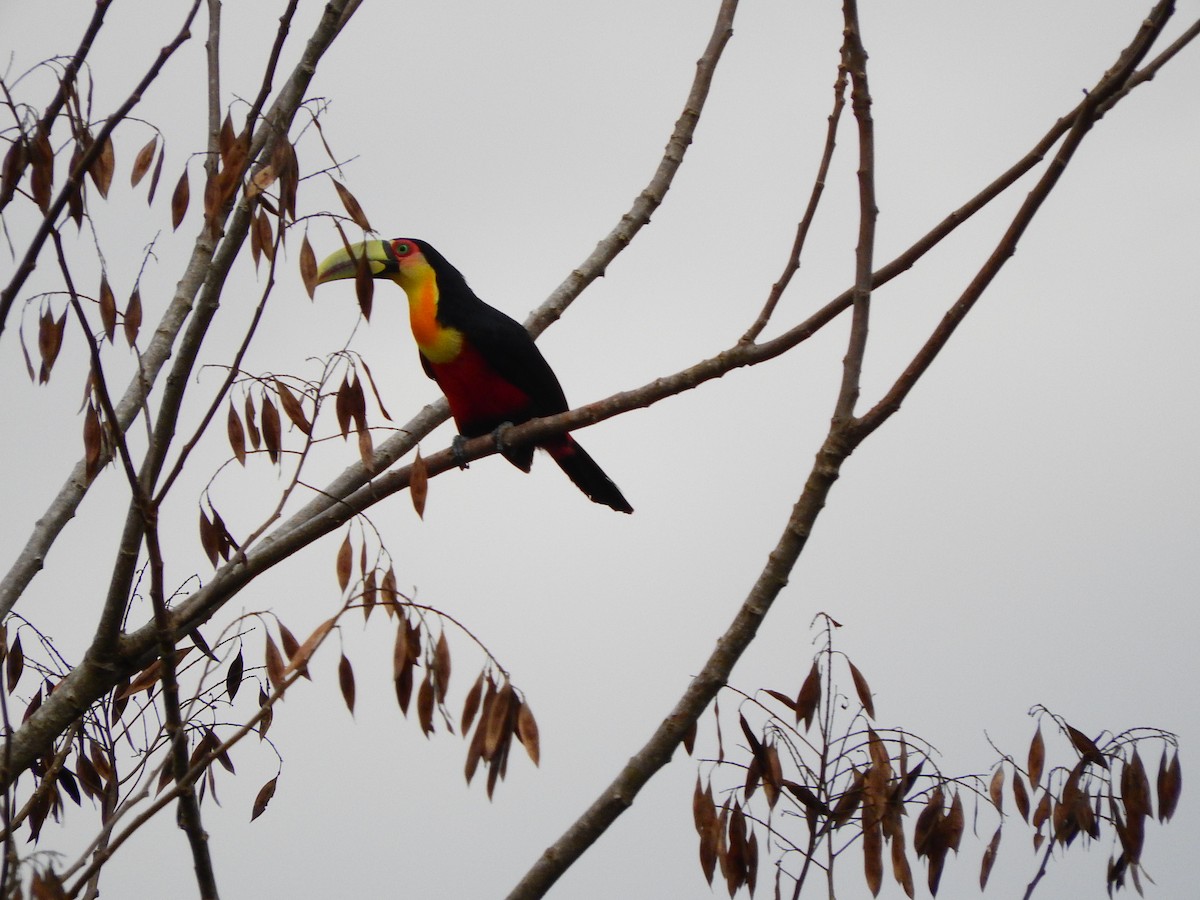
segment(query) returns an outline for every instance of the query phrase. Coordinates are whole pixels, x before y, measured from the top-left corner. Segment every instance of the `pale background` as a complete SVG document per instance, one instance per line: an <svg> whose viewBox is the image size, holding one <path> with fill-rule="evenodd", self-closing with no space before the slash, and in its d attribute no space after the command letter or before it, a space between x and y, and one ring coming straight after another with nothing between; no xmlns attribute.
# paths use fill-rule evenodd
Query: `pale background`
<svg viewBox="0 0 1200 900"><path fill-rule="evenodd" d="M1194 46L1099 123L1009 265L899 414L848 462L794 577L732 681L795 691L809 666L812 615L823 609L845 624L837 639L873 685L880 724L902 726L936 743L946 772L987 771L999 747L1022 758L1034 727L1025 710L1042 702L1088 733L1153 724L1181 735L1186 783L1200 729L1195 693L1200 520L1197 460L1200 54ZM494 459L434 481L424 523L401 496L371 511L394 554L400 583L469 624L511 671L542 725L542 767L515 756L494 800L462 782L463 742L445 734L427 740L397 711L390 684L391 631L378 620L342 635L359 680L356 718L340 704L331 646L279 710L270 735L285 757L277 795L261 820L248 824L251 797L277 766L271 750L244 743L205 813L222 896L501 897L634 753L701 665L761 567L802 484L832 409L847 326L843 321L787 357L580 434L638 511L630 518L587 503L544 457L529 477ZM333 101L321 123L375 227L435 242L486 300L521 319L589 253L647 182L676 118L715 16L715 2L366 3L325 59L311 92ZM842 27L838 4L744 3L685 168L651 225L541 342L573 402L584 403L670 373L733 342L753 318L782 267L820 155ZM883 3L861 3L878 138L879 262L886 261L1019 158L1113 61L1150 5L1119 2ZM701 878L689 805L696 763L679 757L551 893L566 898L725 896ZM0 340L6 409L3 555L6 564L82 449L73 415L82 390L79 334L71 332L50 386L29 386L13 327ZM112 204L96 210L114 289L123 304L186 156L203 147L203 13L192 40L136 112L170 136L156 216L126 187L131 158L151 132L121 126ZM1031 182L1027 182L876 297L863 397L877 397L973 274ZM111 471L71 524L17 610L41 622L69 658L84 648L124 508L118 477ZM314 358L343 346L358 317L350 286L323 287L312 304L289 262L247 369L315 374ZM799 279L780 307L771 333L799 320L852 282L856 219L853 130L848 111L838 159ZM94 54L97 116L117 105L177 27L185 4L116 3ZM355 336L399 422L437 394L418 367L399 291L379 284L373 321ZM230 612L271 608L302 635L339 604L332 563L340 533L247 589ZM121 851L106 874L105 897L193 896L188 846L168 815ZM3 63L12 74L75 46L92 4L45 0L0 6ZM258 2L224 6L225 96L252 96L281 5ZM1149 829L1145 859L1154 898L1194 897L1193 855L1200 829L1189 789L1174 823ZM180 536L168 562L176 584L208 571L195 538L196 498L227 453L219 428L167 516ZM212 495L236 532L260 522L277 475L261 461L218 478ZM1101 897L1108 842L1055 861L1038 897ZM199 227L197 179L190 214L178 233L164 232L141 287L149 321L178 276L177 262ZM1024 825L1010 821L988 896L1019 896L1037 866ZM941 897L972 897L990 820L947 866ZM71 809L65 830L45 843L68 850L91 834L92 813ZM451 699L456 708L480 663L458 639ZM262 287L244 259L225 303L252 305ZM860 853L845 857L839 897L861 896ZM356 450L337 441L321 461L327 476L352 461ZM309 212L337 202L327 183L301 187ZM320 222L309 232L320 256L337 243ZM304 172L326 165L311 140L300 148ZM320 9L308 2L292 35L303 40ZM1200 14L1195 1L1181 3L1172 35ZM220 362L239 332L235 321L209 361ZM207 370L196 388L206 399L221 375ZM442 450L452 433L444 427L422 447ZM47 261L29 290L55 283ZM711 716L699 741L712 754ZM902 896L888 875L882 896Z"/></svg>

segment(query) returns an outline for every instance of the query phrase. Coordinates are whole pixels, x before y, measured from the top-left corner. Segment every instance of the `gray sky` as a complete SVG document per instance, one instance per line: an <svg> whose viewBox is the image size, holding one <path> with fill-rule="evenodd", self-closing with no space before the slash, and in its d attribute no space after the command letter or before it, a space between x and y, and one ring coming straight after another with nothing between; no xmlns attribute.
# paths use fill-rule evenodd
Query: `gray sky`
<svg viewBox="0 0 1200 900"><path fill-rule="evenodd" d="M791 582L732 680L739 688L796 691L810 664L813 614L825 610L845 625L836 638L873 686L879 725L902 726L936 744L946 773L988 771L998 747L1022 760L1035 725L1024 713L1041 702L1087 733L1155 725L1180 734L1186 766L1200 737L1194 645L1200 577L1196 403L1200 377L1196 275L1200 56L1194 46L1099 123L1007 267L899 414L849 460ZM848 324L836 324L789 356L579 433L637 510L630 518L585 502L543 455L528 477L494 458L434 480L424 523L401 496L370 512L394 557L401 586L466 622L510 670L542 726L542 767L514 757L494 800L462 783L463 742L445 734L427 740L397 712L390 684L391 632L380 620L346 626L341 639L359 680L356 719L341 706L331 645L278 711L270 734L285 757L277 795L261 820L247 825L251 797L277 766L269 748L243 743L206 819L223 896L502 896L642 744L704 660L755 579L798 494L833 408ZM324 62L312 92L332 101L321 126L375 227L436 243L485 300L521 319L589 253L647 182L680 109L716 10L714 2L365 4ZM729 346L752 321L783 265L821 153L842 26L838 4L744 3L684 170L653 222L541 342L574 404L638 386ZM879 262L888 260L1021 156L1113 61L1146 10L1123 2L861 3L878 141ZM567 898L706 897L689 810L697 765L679 755L551 894ZM0 341L10 423L0 441L13 478L0 486L7 562L79 453L80 335L73 334L49 387L29 386L13 328ZM117 297L127 295L186 157L203 145L203 25L138 111L169 134L156 216L126 186L131 159L151 133L131 123L118 132L114 200L96 213ZM863 389L868 403L887 387L982 262L1032 182L1027 181L876 297ZM64 536L23 602L70 655L83 649L125 504L112 470ZM318 358L344 345L358 316L350 285L327 286L309 303L294 264L287 264L247 369L316 375ZM796 323L852 282L857 226L853 128L847 113L832 177L800 273L768 333ZM400 291L380 283L372 322L354 335L398 423L438 395L417 364ZM254 584L228 612L272 609L300 635L338 608L333 562L341 532ZM95 54L97 115L123 98L182 15L116 3ZM147 896L147 884L191 884L187 845L167 815L118 854L107 874L108 896ZM0 9L11 72L73 47L90 5L48 0ZM1188 793L1170 827L1150 826L1144 860L1157 898L1187 897L1200 826ZM226 97L252 95L279 4L225 5ZM169 564L175 584L208 570L194 536L197 498L228 452L217 430L167 518L182 537ZM277 474L263 462L219 475L211 492L233 528L248 531L270 511ZM1108 842L1055 860L1038 897L1102 896ZM147 308L161 308L199 223L197 180L190 214L177 234L163 233L141 286ZM1016 896L1037 868L1024 824L1008 822L991 894ZM947 867L941 896L972 896L992 819ZM232 323L208 362L224 359L261 287L246 258L227 297ZM354 446L328 442L306 480L321 485L355 458ZM464 639L453 639L455 710L481 662ZM860 852L843 859L839 897L861 896ZM309 212L338 203L330 187L315 182L300 193ZM70 809L62 847L89 836L90 814ZM338 241L321 221L309 231L319 257ZM1200 15L1200 2L1180 2L1172 36ZM300 146L304 172L326 165L311 138ZM700 728L701 756L715 753L711 713ZM306 35L320 8L308 3L293 35ZM427 454L448 445L448 425L421 444ZM197 380L205 397L221 376L208 369ZM902 894L887 876L882 897Z"/></svg>

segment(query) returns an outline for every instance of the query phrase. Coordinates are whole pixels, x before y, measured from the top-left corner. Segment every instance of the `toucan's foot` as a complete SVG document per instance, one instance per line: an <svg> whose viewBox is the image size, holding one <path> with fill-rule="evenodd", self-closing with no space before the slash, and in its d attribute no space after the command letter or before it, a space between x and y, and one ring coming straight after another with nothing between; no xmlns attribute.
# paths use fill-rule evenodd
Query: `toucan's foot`
<svg viewBox="0 0 1200 900"><path fill-rule="evenodd" d="M461 470L469 468L464 447L467 439L462 434L456 434L452 440L451 449L452 455L454 460Z"/></svg>
<svg viewBox="0 0 1200 900"><path fill-rule="evenodd" d="M504 439L504 434L513 427L513 422L507 421L497 426L492 433L498 452L507 458L512 448L507 443Z"/></svg>

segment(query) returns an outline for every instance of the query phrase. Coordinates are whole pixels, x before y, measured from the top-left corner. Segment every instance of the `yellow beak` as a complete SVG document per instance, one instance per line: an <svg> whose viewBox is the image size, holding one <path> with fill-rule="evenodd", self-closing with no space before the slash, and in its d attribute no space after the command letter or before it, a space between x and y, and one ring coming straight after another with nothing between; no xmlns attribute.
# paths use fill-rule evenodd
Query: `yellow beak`
<svg viewBox="0 0 1200 900"><path fill-rule="evenodd" d="M360 260L365 260L372 277L376 278L397 272L399 267L388 243L384 241L372 240L352 245L348 248L343 247L332 254L318 265L316 284L322 284L336 280L354 278Z"/></svg>

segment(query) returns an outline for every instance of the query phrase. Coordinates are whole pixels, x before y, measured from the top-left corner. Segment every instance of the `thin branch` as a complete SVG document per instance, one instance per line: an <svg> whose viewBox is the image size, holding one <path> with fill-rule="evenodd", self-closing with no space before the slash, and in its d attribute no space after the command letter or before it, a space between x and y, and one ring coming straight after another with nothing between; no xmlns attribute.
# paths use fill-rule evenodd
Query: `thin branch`
<svg viewBox="0 0 1200 900"><path fill-rule="evenodd" d="M105 122L70 174L58 195L48 208L25 254L8 284L0 293L0 334L2 334L8 314L17 294L36 265L37 257L72 195L81 188L82 181L91 165L99 156L105 144L117 126L140 101L145 90L154 82L169 59L190 36L190 27L199 7L200 0L194 0L183 26L171 43L162 48L154 62L132 93ZM112 0L103 0L103 4L106 8Z"/></svg>
<svg viewBox="0 0 1200 900"><path fill-rule="evenodd" d="M851 101L858 129L859 161L858 173L860 217L853 295L853 310L849 345L843 363L843 376L833 416L835 426L840 427L851 420L859 397L862 369L866 348L873 277L872 269L877 215L874 180L874 135L870 96L866 69L867 55L861 39L861 29L855 0L843 0L845 36L843 47L843 64L852 79Z"/></svg>

